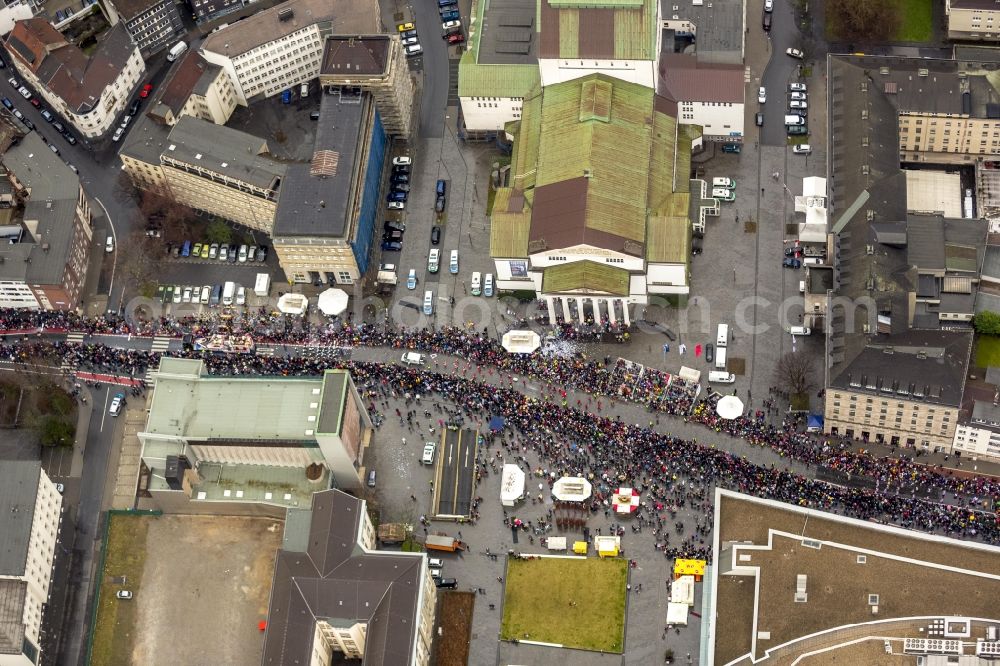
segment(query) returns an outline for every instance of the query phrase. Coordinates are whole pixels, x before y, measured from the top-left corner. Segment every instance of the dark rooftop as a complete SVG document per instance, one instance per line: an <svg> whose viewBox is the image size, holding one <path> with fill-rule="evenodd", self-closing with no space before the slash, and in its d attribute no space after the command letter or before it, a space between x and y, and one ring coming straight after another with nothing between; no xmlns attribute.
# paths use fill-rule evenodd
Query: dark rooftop
<svg viewBox="0 0 1000 666"><path fill-rule="evenodd" d="M831 383L831 387L874 395L889 396L957 407L961 405L962 393L971 350L972 332L911 330L897 335L879 336L864 348Z"/></svg>
<svg viewBox="0 0 1000 666"><path fill-rule="evenodd" d="M346 236L354 205L354 198L360 195L357 172L363 157L358 149L365 139L360 132L369 130L367 120L372 112L373 103L368 92L356 97L344 97L326 94L322 96L312 162L308 164L289 164L285 174L276 210L273 236L293 237L297 236L342 238Z"/></svg>
<svg viewBox="0 0 1000 666"><path fill-rule="evenodd" d="M22 655L23 643L25 635L24 610L27 587L27 581L13 579L2 579L0 583L0 655Z"/></svg>
<svg viewBox="0 0 1000 666"><path fill-rule="evenodd" d="M138 16L144 12L152 8L157 7L163 3L163 0L114 0L114 6L122 19L127 21Z"/></svg>
<svg viewBox="0 0 1000 666"><path fill-rule="evenodd" d="M718 64L700 61L694 55L665 53L660 57L659 70L662 84L671 98L678 101L691 102L711 102L744 104L744 81L745 71L742 65Z"/></svg>
<svg viewBox="0 0 1000 666"><path fill-rule="evenodd" d="M713 0L709 2L678 2L674 0L660 0L660 13L663 21L677 20L689 21L695 25L695 50L700 61L742 65L744 44L744 3L739 0Z"/></svg>
<svg viewBox="0 0 1000 666"><path fill-rule="evenodd" d="M387 69L391 43L390 37L385 34L359 37L330 37L326 39L321 62L320 75L334 75L342 77L356 77L381 76Z"/></svg>
<svg viewBox="0 0 1000 666"><path fill-rule="evenodd" d="M483 64L537 64L538 54L538 39L536 19L536 2L532 0L496 0L486 4L483 14L483 20L479 26L478 63Z"/></svg>
<svg viewBox="0 0 1000 666"><path fill-rule="evenodd" d="M315 623L319 620L340 624L368 623L363 665L409 664L415 643L425 558L422 554L366 551L358 543L365 502L337 490L330 490L313 494L308 546L305 551L278 550L270 599L262 662L263 666L308 664L312 653Z"/></svg>
<svg viewBox="0 0 1000 666"><path fill-rule="evenodd" d="M211 79L215 77L221 67L208 63L196 50L188 50L183 56L180 62L171 69L168 79L162 84L151 107L150 114L163 117L163 113L157 110L157 105L162 104L171 110L175 120L180 113L191 94L197 92L203 95Z"/></svg>
<svg viewBox="0 0 1000 666"><path fill-rule="evenodd" d="M348 391L349 374L345 371L328 370L324 373L319 414L316 431L319 433L334 434L339 434L345 403L345 398Z"/></svg>
<svg viewBox="0 0 1000 666"><path fill-rule="evenodd" d="M0 462L0 533L4 536L0 543L0 576L22 576L25 572L32 525L41 472L41 461L20 460L16 461L5 460Z"/></svg>

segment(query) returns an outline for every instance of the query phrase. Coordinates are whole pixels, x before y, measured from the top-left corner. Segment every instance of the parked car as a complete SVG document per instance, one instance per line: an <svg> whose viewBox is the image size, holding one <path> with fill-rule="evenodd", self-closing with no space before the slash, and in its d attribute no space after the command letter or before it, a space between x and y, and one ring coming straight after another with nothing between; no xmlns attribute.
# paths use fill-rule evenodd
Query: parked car
<svg viewBox="0 0 1000 666"><path fill-rule="evenodd" d="M803 92L796 92L794 91L789 93L789 98L792 100L796 100L807 101L807 94Z"/></svg>
<svg viewBox="0 0 1000 666"><path fill-rule="evenodd" d="M447 44L452 45L463 43L465 40L464 35L458 32L447 35Z"/></svg>
<svg viewBox="0 0 1000 666"><path fill-rule="evenodd" d="M796 154L806 154L806 155L811 153L811 146L808 144L801 144L793 146L793 153Z"/></svg>
<svg viewBox="0 0 1000 666"><path fill-rule="evenodd" d="M807 85L802 83L789 83L788 86L789 91L796 92L807 92Z"/></svg>
<svg viewBox="0 0 1000 666"><path fill-rule="evenodd" d="M792 126L786 127L788 136L804 135L808 135L808 129L806 125L796 125Z"/></svg>
<svg viewBox="0 0 1000 666"><path fill-rule="evenodd" d="M257 250L256 246L250 245L248 249L248 253L247 262L255 262Z"/></svg>
<svg viewBox="0 0 1000 666"><path fill-rule="evenodd" d="M117 127L112 137L113 142L118 142L121 138L126 128L121 127Z"/></svg>
<svg viewBox="0 0 1000 666"><path fill-rule="evenodd" d="M433 225L431 233L431 245L437 245L440 243L441 229L440 225Z"/></svg>
<svg viewBox="0 0 1000 666"><path fill-rule="evenodd" d="M766 88L762 86L763 87L759 87L758 94L757 98L759 103L762 104L766 103Z"/></svg>
<svg viewBox="0 0 1000 666"><path fill-rule="evenodd" d="M440 15L442 21L449 21L460 20L460 12L456 10L444 10L446 11L441 11Z"/></svg>
<svg viewBox="0 0 1000 666"><path fill-rule="evenodd" d="M241 263L245 263L247 260L248 252L248 248L245 244L240 246L238 253L238 261Z"/></svg>
<svg viewBox="0 0 1000 666"><path fill-rule="evenodd" d="M785 50L787 55L797 59L803 59L804 54L801 50L794 48L789 48Z"/></svg>
<svg viewBox="0 0 1000 666"><path fill-rule="evenodd" d="M68 131L63 133L64 139L71 145L76 145L77 139L71 134Z"/></svg>
<svg viewBox="0 0 1000 666"><path fill-rule="evenodd" d="M801 267L801 261L796 258L785 258L782 264L784 268L788 268L797 269Z"/></svg>
<svg viewBox="0 0 1000 666"><path fill-rule="evenodd" d="M394 210L405 210L405 203L400 201L392 201L387 204L387 208Z"/></svg>
<svg viewBox="0 0 1000 666"><path fill-rule="evenodd" d="M120 413L125 403L125 394L120 392L114 395L109 408L109 413L116 418Z"/></svg>
<svg viewBox="0 0 1000 666"><path fill-rule="evenodd" d="M390 176L390 181L393 185L398 184L409 184L409 175L401 173L395 173Z"/></svg>
<svg viewBox="0 0 1000 666"><path fill-rule="evenodd" d="M391 189L394 191L404 192L408 193L410 190L410 185L406 183L397 183L393 184Z"/></svg>
<svg viewBox="0 0 1000 666"><path fill-rule="evenodd" d="M772 25L772 13L764 13L762 19L762 27L765 32L770 32Z"/></svg>
<svg viewBox="0 0 1000 666"><path fill-rule="evenodd" d="M401 232L401 233L405 231L405 225L399 222L389 220L385 220L383 227L384 231L397 231Z"/></svg>
<svg viewBox="0 0 1000 666"><path fill-rule="evenodd" d="M415 24L411 22L405 22L407 23L398 24L397 27L398 32L401 33L411 30L415 30Z"/></svg>
<svg viewBox="0 0 1000 666"><path fill-rule="evenodd" d="M384 251L392 251L396 252L400 251L402 247L402 243L397 241L383 241L380 248Z"/></svg>
<svg viewBox="0 0 1000 666"><path fill-rule="evenodd" d="M442 24L442 30L447 32L455 28L459 28L461 26L461 22L458 20L452 20L448 21L444 21Z"/></svg>
<svg viewBox="0 0 1000 666"><path fill-rule="evenodd" d="M406 57L415 57L422 54L422 46L418 44L413 44L404 47Z"/></svg>
<svg viewBox="0 0 1000 666"><path fill-rule="evenodd" d="M221 261L225 261L228 259L228 255L229 251L227 245L221 245L219 249L218 258Z"/></svg>
<svg viewBox="0 0 1000 666"><path fill-rule="evenodd" d="M410 269L407 278L406 286L408 290L414 290L417 284L416 269Z"/></svg>
<svg viewBox="0 0 1000 666"><path fill-rule="evenodd" d="M382 241L402 242L402 238L403 236L402 232L394 231L388 231L383 234Z"/></svg>
<svg viewBox="0 0 1000 666"><path fill-rule="evenodd" d="M133 596L132 592L128 590L118 590L115 596L119 599L126 600L132 600Z"/></svg>
<svg viewBox="0 0 1000 666"><path fill-rule="evenodd" d="M130 105L129 110L129 115L136 115L140 107L141 103L141 99L134 99Z"/></svg>
<svg viewBox="0 0 1000 666"><path fill-rule="evenodd" d="M411 37L404 37L401 41L404 46L411 45L415 45L420 43L416 35Z"/></svg>
<svg viewBox="0 0 1000 666"><path fill-rule="evenodd" d="M258 248L257 261L262 262L266 261L268 253L268 246L264 245L260 245Z"/></svg>
<svg viewBox="0 0 1000 666"><path fill-rule="evenodd" d="M8 109L12 109L14 108L12 103L8 98L4 97L1 101L2 101L3 106L7 108Z"/></svg>
<svg viewBox="0 0 1000 666"><path fill-rule="evenodd" d="M773 10L773 0L765 0L764 3L764 11L767 12L772 12Z"/></svg>
<svg viewBox="0 0 1000 666"><path fill-rule="evenodd" d="M153 90L153 84L145 84L140 92L139 97L143 99L147 98Z"/></svg>
<svg viewBox="0 0 1000 666"><path fill-rule="evenodd" d="M183 293L178 289L175 293L175 303L179 302L190 303L192 302L192 297L193 293L192 287L184 287Z"/></svg>
<svg viewBox="0 0 1000 666"><path fill-rule="evenodd" d="M408 197L408 193L394 190L388 193L386 198L388 202L403 202L407 201Z"/></svg>
<svg viewBox="0 0 1000 666"><path fill-rule="evenodd" d="M219 248L219 243L212 243L209 248L209 259L217 259Z"/></svg>
<svg viewBox="0 0 1000 666"><path fill-rule="evenodd" d="M764 118L762 113L758 112L755 115L755 124L759 127L763 125L763 122Z"/></svg>
<svg viewBox="0 0 1000 666"><path fill-rule="evenodd" d="M55 119L51 112L46 109L41 109L40 114L47 122L52 123Z"/></svg>
<svg viewBox="0 0 1000 666"><path fill-rule="evenodd" d="M398 156L398 157L393 158L392 164L398 166L407 166L412 164L411 158L407 156Z"/></svg>
<svg viewBox="0 0 1000 666"><path fill-rule="evenodd" d="M241 306L245 305L246 301L246 287L240 286L237 291L236 296L236 305Z"/></svg>
<svg viewBox="0 0 1000 666"><path fill-rule="evenodd" d="M793 100L789 102L789 108L798 111L807 109L808 105L806 101L797 100Z"/></svg>
<svg viewBox="0 0 1000 666"><path fill-rule="evenodd" d="M106 241L105 249L106 253L113 253L115 245L114 240L114 235L108 235Z"/></svg>
<svg viewBox="0 0 1000 666"><path fill-rule="evenodd" d="M203 246L207 250L207 245L199 242L195 244L192 253L195 256L200 256L202 252Z"/></svg>
<svg viewBox="0 0 1000 666"><path fill-rule="evenodd" d="M283 104L290 104L292 99L292 94L291 90L284 90L281 94L281 100Z"/></svg>

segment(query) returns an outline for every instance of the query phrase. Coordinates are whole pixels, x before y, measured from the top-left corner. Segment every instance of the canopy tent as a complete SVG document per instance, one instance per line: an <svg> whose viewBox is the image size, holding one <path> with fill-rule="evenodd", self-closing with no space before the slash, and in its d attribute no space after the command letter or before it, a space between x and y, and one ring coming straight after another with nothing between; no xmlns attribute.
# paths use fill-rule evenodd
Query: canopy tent
<svg viewBox="0 0 1000 666"><path fill-rule="evenodd" d="M278 298L277 307L280 312L287 314L300 315L305 313L308 308L308 298L304 295L292 293L287 293Z"/></svg>
<svg viewBox="0 0 1000 666"><path fill-rule="evenodd" d="M681 603L669 602L668 607L666 622L669 625L686 626L688 622L688 613L689 607L685 604Z"/></svg>
<svg viewBox="0 0 1000 666"><path fill-rule="evenodd" d="M639 496L639 491L630 487L620 487L614 495L612 501L616 514L630 514L636 512L640 503Z"/></svg>
<svg viewBox="0 0 1000 666"><path fill-rule="evenodd" d="M539 334L533 331L527 330L510 330L502 336L502 345L507 351L512 353L529 354L540 348L541 340Z"/></svg>
<svg viewBox="0 0 1000 666"><path fill-rule="evenodd" d="M695 590L695 580L693 575L684 575L675 579L671 586L670 593L670 602L678 603L682 603L690 606L694 606Z"/></svg>
<svg viewBox="0 0 1000 666"><path fill-rule="evenodd" d="M321 293L318 298L317 306L324 315L331 316L335 316L344 312L347 308L349 296L343 289L330 288Z"/></svg>
<svg viewBox="0 0 1000 666"><path fill-rule="evenodd" d="M616 536L611 536L603 535L594 537L594 541L595 549L601 558L608 557L613 557L618 555L620 551L620 537Z"/></svg>
<svg viewBox="0 0 1000 666"><path fill-rule="evenodd" d="M732 420L742 415L744 410L744 404L737 396L725 396L719 400L716 409L718 415L722 418Z"/></svg>
<svg viewBox="0 0 1000 666"><path fill-rule="evenodd" d="M822 432L824 425L824 419L822 415L816 414L810 414L807 423L807 431L812 432Z"/></svg>
<svg viewBox="0 0 1000 666"><path fill-rule="evenodd" d="M693 576L696 581L701 581L704 575L707 564L707 560L700 560L679 558L675 560L673 573L675 579L688 575Z"/></svg>
<svg viewBox="0 0 1000 666"><path fill-rule="evenodd" d="M588 542L584 541L575 541L573 545L573 551L575 554L586 555L588 552Z"/></svg>
<svg viewBox="0 0 1000 666"><path fill-rule="evenodd" d="M696 384L700 382L701 375L701 371L682 365L677 375L681 378Z"/></svg>
<svg viewBox="0 0 1000 666"><path fill-rule="evenodd" d="M525 473L518 466L511 464L505 464L502 469L501 486L501 502L503 506L512 506L525 495Z"/></svg>
<svg viewBox="0 0 1000 666"><path fill-rule="evenodd" d="M567 550L567 541L566 537L549 537L547 540L546 546L548 550L563 551Z"/></svg>
<svg viewBox="0 0 1000 666"><path fill-rule="evenodd" d="M497 432L504 429L505 425L505 418L501 416L495 415L489 420L489 427L491 431Z"/></svg>
<svg viewBox="0 0 1000 666"><path fill-rule="evenodd" d="M552 488L552 494L558 501L577 502L583 502L591 496L592 492L592 487L589 481L580 477L567 477L562 477L555 481Z"/></svg>

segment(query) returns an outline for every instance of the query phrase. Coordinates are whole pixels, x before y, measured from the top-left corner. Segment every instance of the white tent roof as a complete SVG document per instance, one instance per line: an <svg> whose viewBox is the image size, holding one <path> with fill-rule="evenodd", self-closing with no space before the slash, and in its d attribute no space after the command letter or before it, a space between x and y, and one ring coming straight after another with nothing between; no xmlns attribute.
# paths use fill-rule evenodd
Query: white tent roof
<svg viewBox="0 0 1000 666"><path fill-rule="evenodd" d="M288 314L304 314L308 308L308 298L300 294L290 293L286 293L280 297L277 303L277 307L280 312Z"/></svg>
<svg viewBox="0 0 1000 666"><path fill-rule="evenodd" d="M525 488L525 474L518 466L510 464L505 464L502 469L501 486L501 500L505 505L508 503L512 504L524 496Z"/></svg>
<svg viewBox="0 0 1000 666"><path fill-rule="evenodd" d="M744 403L736 396L730 395L720 399L716 408L717 414L724 419L734 419L742 415L744 410Z"/></svg>
<svg viewBox="0 0 1000 666"><path fill-rule="evenodd" d="M695 383L699 383L701 375L701 371L682 365L677 375L683 379Z"/></svg>
<svg viewBox="0 0 1000 666"><path fill-rule="evenodd" d="M567 546L567 541L566 537L549 537L547 540L547 548L550 550L566 550Z"/></svg>
<svg viewBox="0 0 1000 666"><path fill-rule="evenodd" d="M695 580L693 575L684 575L674 580L671 586L670 602L681 603L690 606L694 606Z"/></svg>
<svg viewBox="0 0 1000 666"><path fill-rule="evenodd" d="M688 621L688 608L687 604L670 602L668 606L666 621L667 624L686 626Z"/></svg>
<svg viewBox="0 0 1000 666"><path fill-rule="evenodd" d="M541 340L539 334L530 330L511 330L504 334L502 338L502 346L508 351L512 353L520 353L529 354L538 349L541 344Z"/></svg>
<svg viewBox="0 0 1000 666"><path fill-rule="evenodd" d="M349 296L343 289L332 288L324 291L318 296L317 306L323 314L330 316L338 315L344 312L347 307Z"/></svg>
<svg viewBox="0 0 1000 666"><path fill-rule="evenodd" d="M572 501L581 502L589 498L592 493L592 487L589 481L581 477L567 477L558 478L553 485L552 493L555 498L560 501Z"/></svg>
<svg viewBox="0 0 1000 666"><path fill-rule="evenodd" d="M809 197L827 197L826 179L822 177L812 176L803 179L803 195Z"/></svg>

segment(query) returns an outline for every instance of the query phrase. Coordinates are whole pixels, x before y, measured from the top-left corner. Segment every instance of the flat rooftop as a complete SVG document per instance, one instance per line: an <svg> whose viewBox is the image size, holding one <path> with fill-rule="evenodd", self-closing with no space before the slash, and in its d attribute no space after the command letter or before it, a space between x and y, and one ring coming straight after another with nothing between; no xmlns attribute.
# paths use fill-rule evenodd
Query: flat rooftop
<svg viewBox="0 0 1000 666"><path fill-rule="evenodd" d="M691 22L696 26L695 49L699 61L736 64L742 64L744 44L744 3L740 0L713 0L709 2L676 2L676 0L660 0L660 14L663 21L678 20Z"/></svg>
<svg viewBox="0 0 1000 666"><path fill-rule="evenodd" d="M906 176L907 198L907 211L918 212L939 213L948 218L961 218L963 193L960 174L956 172L949 172L925 169L903 169Z"/></svg>
<svg viewBox="0 0 1000 666"><path fill-rule="evenodd" d="M161 361L145 430L147 434L196 440L260 441L265 440L288 441L314 441L313 434L320 409L321 378L247 377L214 377L203 373L203 364L200 360L165 358Z"/></svg>
<svg viewBox="0 0 1000 666"><path fill-rule="evenodd" d="M280 467L268 465L233 465L211 462L201 462L196 468L202 483L192 485L191 502L241 502L267 504L292 508L310 507L312 493L330 488L332 476L330 470L324 466L321 477L314 481L307 479L301 467ZM171 489L161 476L152 474L148 489L154 491L166 491Z"/></svg>
<svg viewBox="0 0 1000 666"><path fill-rule="evenodd" d="M478 27L478 63L507 65L516 64L538 64L538 40L536 16L536 2L532 0L494 0L485 4L481 21Z"/></svg>
<svg viewBox="0 0 1000 666"><path fill-rule="evenodd" d="M711 628L710 641L715 664L750 663L750 655L767 663L791 663L795 658L820 647L843 645L865 635L928 638L932 621L949 616L1000 618L996 600L1000 590L1000 548L858 520L719 489L715 490L715 563L705 582L713 587L713 615L726 621ZM795 601L800 575L805 575L806 601ZM985 624L972 624L973 635L985 636ZM875 663L848 659L845 663Z"/></svg>

